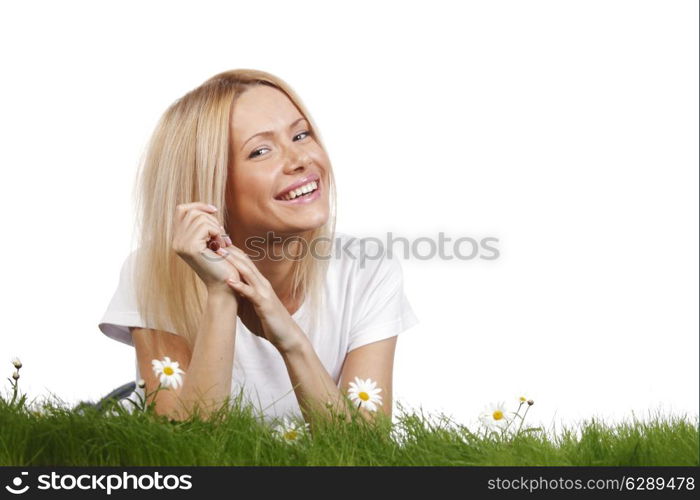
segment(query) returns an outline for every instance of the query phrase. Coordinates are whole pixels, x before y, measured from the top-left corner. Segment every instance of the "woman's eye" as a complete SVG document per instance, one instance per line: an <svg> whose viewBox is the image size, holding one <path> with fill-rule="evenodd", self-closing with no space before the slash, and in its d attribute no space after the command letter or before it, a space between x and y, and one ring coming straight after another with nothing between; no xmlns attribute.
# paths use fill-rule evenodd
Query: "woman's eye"
<svg viewBox="0 0 700 500"><path fill-rule="evenodd" d="M260 148L254 151L250 154L249 158L253 158L258 156L260 156L255 153L258 153L263 150L267 149L269 148L262 147L264 148Z"/></svg>
<svg viewBox="0 0 700 500"><path fill-rule="evenodd" d="M259 156L259 154L255 154L259 152L270 148L262 147L255 150L250 154L249 158L254 158L258 156ZM304 135L309 136L310 134L307 130L296 135L295 138Z"/></svg>

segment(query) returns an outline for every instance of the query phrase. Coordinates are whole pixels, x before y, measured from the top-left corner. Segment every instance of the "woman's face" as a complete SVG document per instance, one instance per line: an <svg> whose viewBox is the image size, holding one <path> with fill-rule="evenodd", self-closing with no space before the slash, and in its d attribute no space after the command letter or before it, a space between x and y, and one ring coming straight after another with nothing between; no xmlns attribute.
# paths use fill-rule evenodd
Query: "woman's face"
<svg viewBox="0 0 700 500"><path fill-rule="evenodd" d="M284 236L319 228L327 221L329 213L328 178L330 163L325 152L311 133L308 122L284 93L277 89L263 85L249 89L239 96L234 105L232 116L232 139L227 190L228 230L235 242L252 235L265 236L269 230ZM317 179L317 191L287 201L282 196L290 187L308 178Z"/></svg>

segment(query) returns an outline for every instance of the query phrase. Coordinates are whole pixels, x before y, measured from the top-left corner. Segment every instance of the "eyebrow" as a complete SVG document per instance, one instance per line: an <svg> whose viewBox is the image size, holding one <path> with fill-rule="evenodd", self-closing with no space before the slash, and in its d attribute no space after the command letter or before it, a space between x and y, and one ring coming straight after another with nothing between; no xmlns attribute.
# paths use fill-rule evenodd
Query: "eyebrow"
<svg viewBox="0 0 700 500"><path fill-rule="evenodd" d="M264 131L255 134L247 139L241 147L241 151L245 148L246 144L254 138L258 136L269 136L274 134L274 132L272 131ZM290 130L292 128L300 122L306 120L306 118L302 116L293 122L289 127Z"/></svg>

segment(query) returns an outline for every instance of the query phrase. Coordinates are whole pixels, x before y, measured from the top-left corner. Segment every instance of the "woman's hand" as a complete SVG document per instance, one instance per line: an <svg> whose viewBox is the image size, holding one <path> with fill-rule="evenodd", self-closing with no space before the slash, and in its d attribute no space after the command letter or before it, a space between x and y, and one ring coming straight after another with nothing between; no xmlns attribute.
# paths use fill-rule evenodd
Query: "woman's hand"
<svg viewBox="0 0 700 500"><path fill-rule="evenodd" d="M300 335L304 334L280 300L269 282L259 271L248 255L235 245L231 245L224 249L220 249L216 252L221 256L237 270L242 279L235 278L226 282L230 288L251 302L262 326L264 337L269 341L281 352L286 352L296 345Z"/></svg>
<svg viewBox="0 0 700 500"><path fill-rule="evenodd" d="M225 280L232 277L238 279L238 272L234 266L227 262L206 246L210 239L214 239L223 249L232 244L217 218L213 214L218 211L207 203L196 202L177 205L174 216L172 249L194 270L206 286L210 293L232 293Z"/></svg>

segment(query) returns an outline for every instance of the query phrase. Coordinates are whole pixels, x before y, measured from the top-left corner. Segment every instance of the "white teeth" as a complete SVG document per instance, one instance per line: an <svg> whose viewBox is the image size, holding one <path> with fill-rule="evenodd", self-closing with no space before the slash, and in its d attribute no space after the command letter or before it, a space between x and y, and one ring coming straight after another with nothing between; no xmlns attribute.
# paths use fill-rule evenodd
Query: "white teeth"
<svg viewBox="0 0 700 500"><path fill-rule="evenodd" d="M313 181L309 183L288 193L281 198L288 201L292 200L301 195L306 194L315 190L319 187L316 181Z"/></svg>

